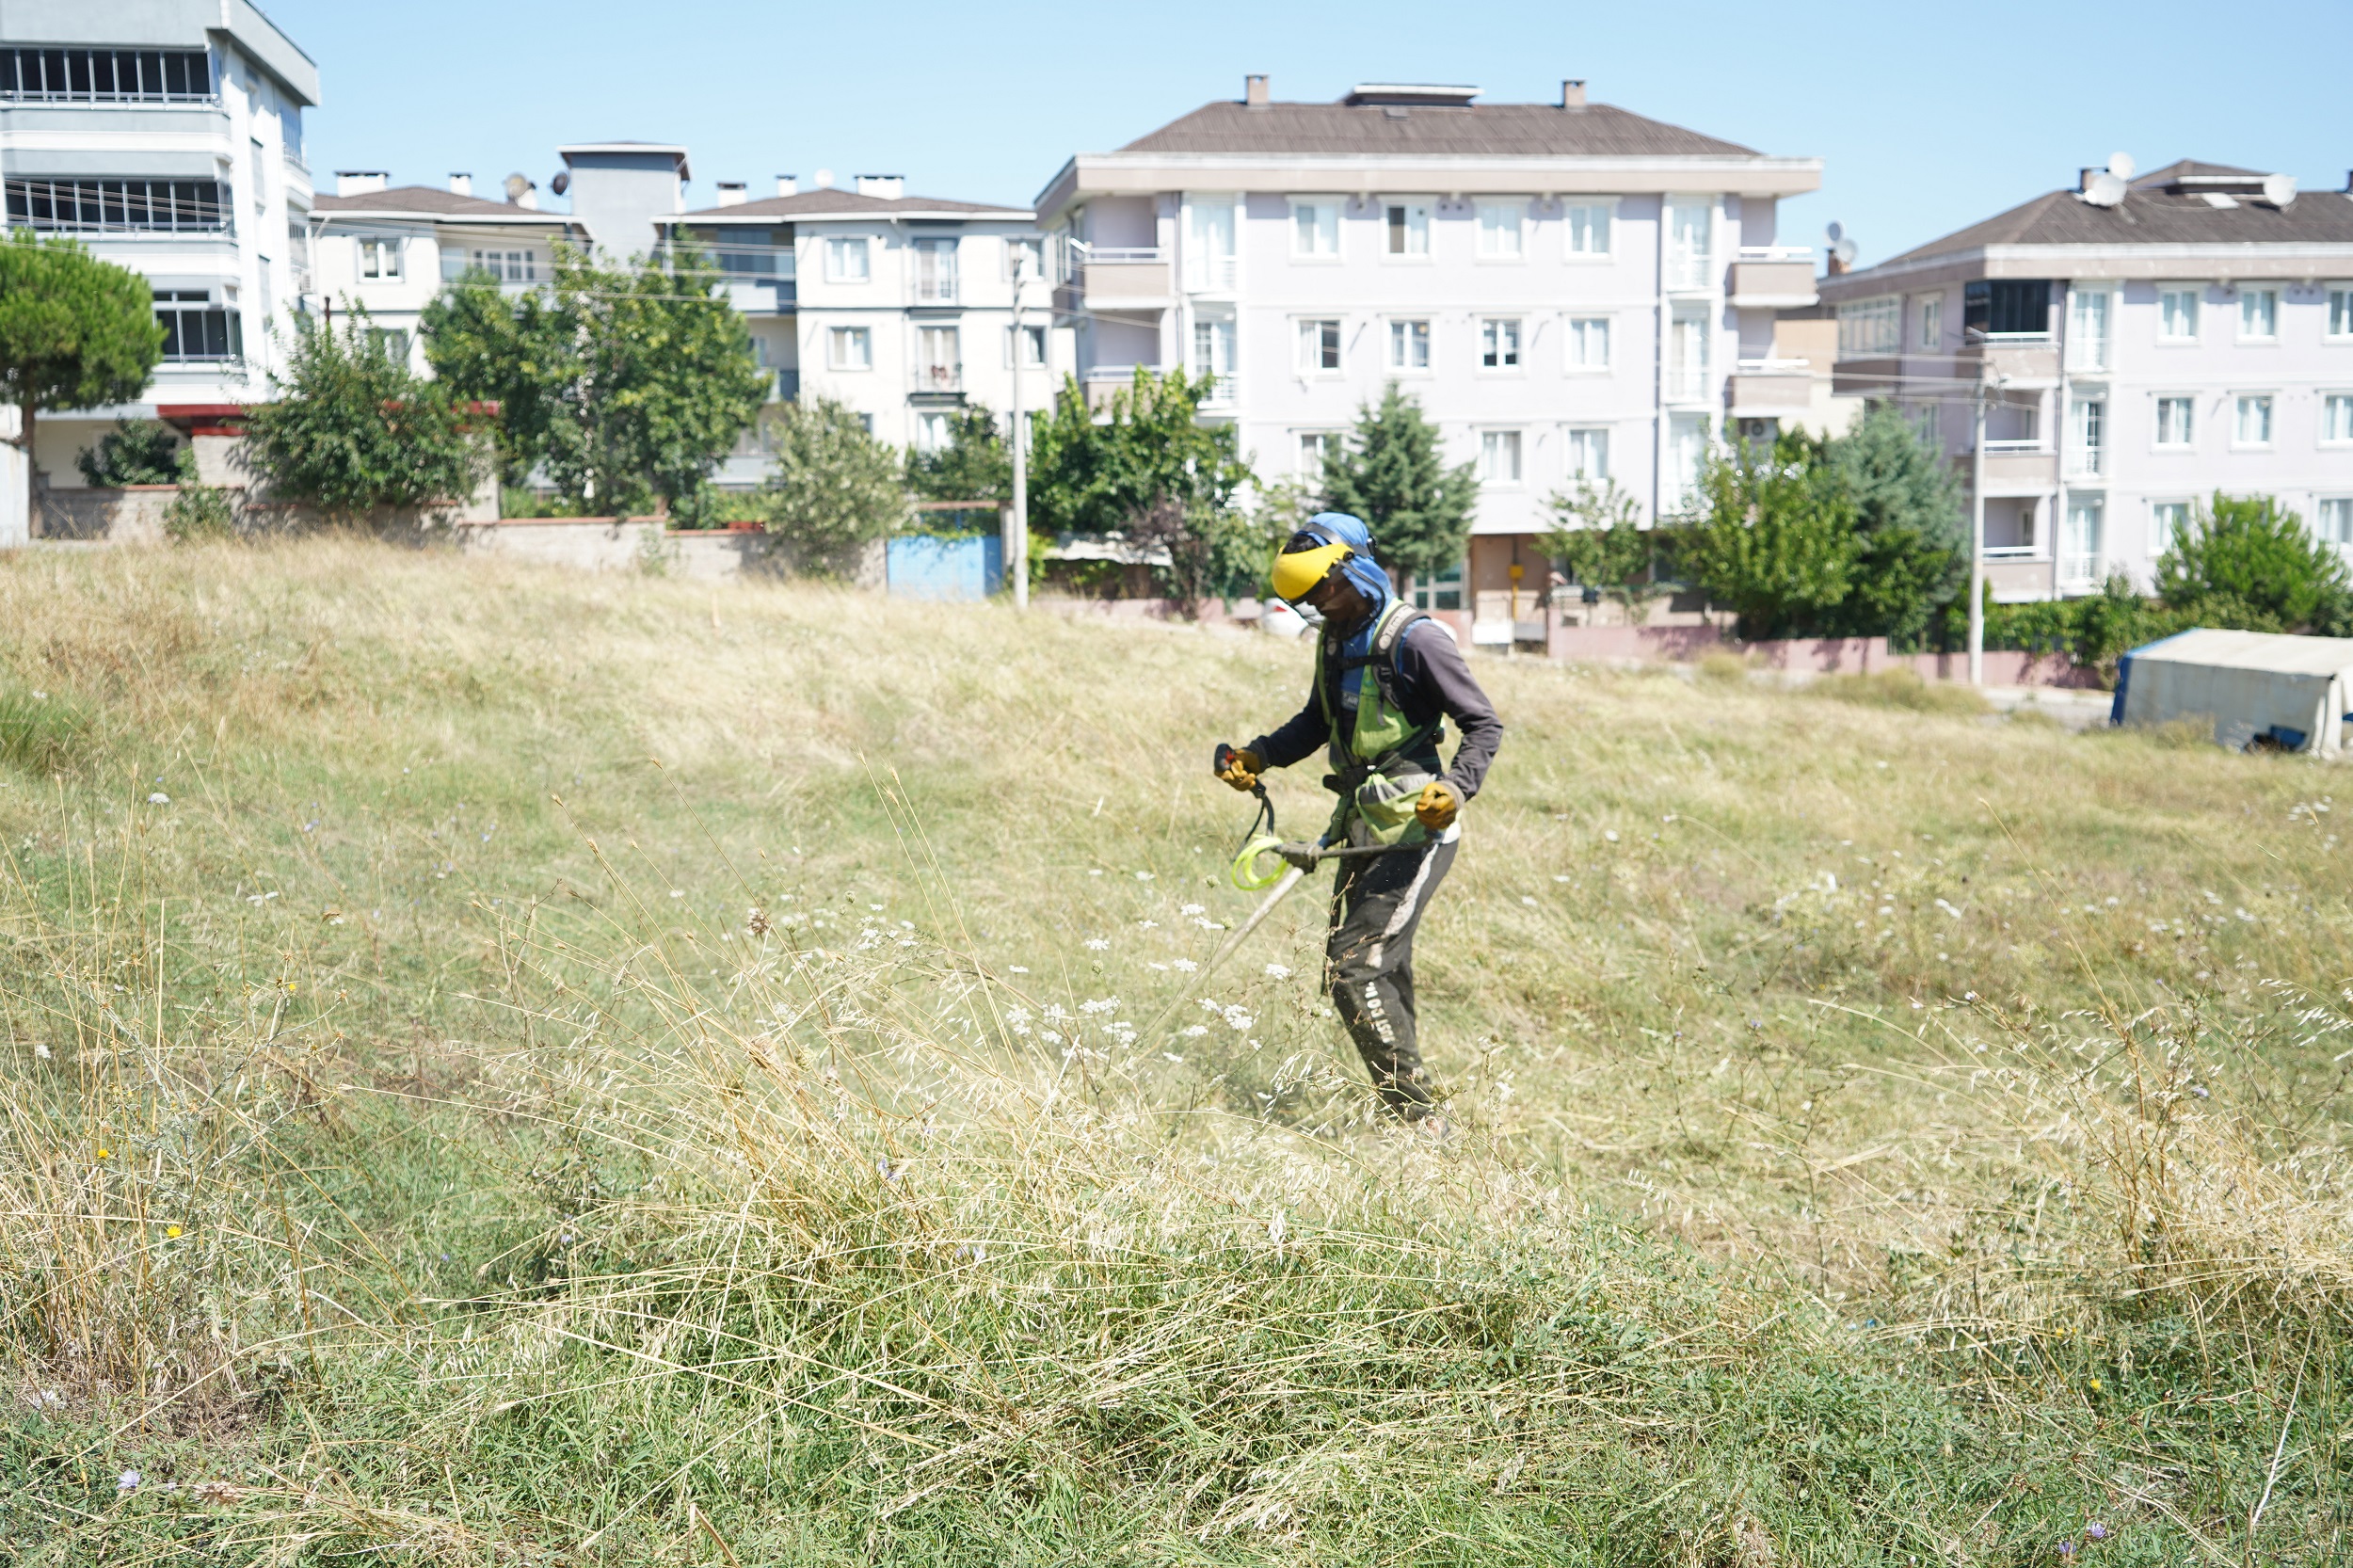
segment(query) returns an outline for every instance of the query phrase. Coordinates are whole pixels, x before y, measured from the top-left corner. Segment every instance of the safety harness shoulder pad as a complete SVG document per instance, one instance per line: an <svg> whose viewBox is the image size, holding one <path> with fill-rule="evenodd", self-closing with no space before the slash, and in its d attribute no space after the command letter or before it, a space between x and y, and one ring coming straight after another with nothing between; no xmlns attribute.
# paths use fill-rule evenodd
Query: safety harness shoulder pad
<svg viewBox="0 0 2353 1568"><path fill-rule="evenodd" d="M1402 716L1403 711L1398 694L1397 650L1408 630L1430 616L1417 608L1408 607L1386 616L1377 627L1368 654L1361 656L1339 655L1329 632L1321 653L1329 674L1321 683L1328 723L1337 731L1343 712L1338 701L1340 682L1348 672L1369 666L1382 704ZM1412 730L1380 759L1360 762L1323 780L1326 788L1349 793L1374 773L1385 772L1436 740L1444 727L1443 713Z"/></svg>

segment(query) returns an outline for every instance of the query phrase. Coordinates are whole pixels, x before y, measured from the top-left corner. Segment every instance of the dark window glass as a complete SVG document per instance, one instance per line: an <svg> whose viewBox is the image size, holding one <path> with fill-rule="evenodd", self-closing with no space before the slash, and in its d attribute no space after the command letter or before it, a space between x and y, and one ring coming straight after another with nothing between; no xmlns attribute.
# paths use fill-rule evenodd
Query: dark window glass
<svg viewBox="0 0 2353 1568"><path fill-rule="evenodd" d="M224 186L216 182L85 179L55 180L10 178L5 182L6 208L11 223L37 229L192 232L223 232L230 227L230 206Z"/></svg>
<svg viewBox="0 0 2353 1568"><path fill-rule="evenodd" d="M2050 281L2043 280L1978 280L1964 284L1963 328L1992 334L2041 334L2049 331Z"/></svg>
<svg viewBox="0 0 2353 1568"><path fill-rule="evenodd" d="M204 50L132 50L13 47L0 49L0 98L41 102L147 102L199 101L210 97L209 59Z"/></svg>

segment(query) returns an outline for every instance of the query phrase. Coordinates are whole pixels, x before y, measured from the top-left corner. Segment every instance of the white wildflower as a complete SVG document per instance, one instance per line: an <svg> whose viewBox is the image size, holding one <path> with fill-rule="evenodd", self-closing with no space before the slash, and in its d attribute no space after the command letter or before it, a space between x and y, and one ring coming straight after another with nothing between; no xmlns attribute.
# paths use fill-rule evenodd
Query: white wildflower
<svg viewBox="0 0 2353 1568"><path fill-rule="evenodd" d="M1265 967L1265 974L1270 978L1279 981L1288 979L1292 971L1287 967L1280 964L1270 964Z"/></svg>
<svg viewBox="0 0 2353 1568"><path fill-rule="evenodd" d="M1186 917L1192 917L1205 913L1205 906L1195 904L1189 903L1180 906L1179 914Z"/></svg>
<svg viewBox="0 0 2353 1568"><path fill-rule="evenodd" d="M1179 1032L1183 1035L1195 1038L1205 1036L1209 1032L1206 1026L1197 1024L1190 1026Z"/></svg>
<svg viewBox="0 0 2353 1568"><path fill-rule="evenodd" d="M150 805L169 805L170 797L166 793L159 792L153 792L147 797Z"/></svg>
<svg viewBox="0 0 2353 1568"><path fill-rule="evenodd" d="M1110 945L1107 939L1099 937L1093 937L1085 940L1084 945L1089 951L1106 951Z"/></svg>
<svg viewBox="0 0 2353 1568"><path fill-rule="evenodd" d="M1175 969L1184 972L1190 972L1198 968L1198 965L1195 961L1181 958L1174 961Z"/></svg>

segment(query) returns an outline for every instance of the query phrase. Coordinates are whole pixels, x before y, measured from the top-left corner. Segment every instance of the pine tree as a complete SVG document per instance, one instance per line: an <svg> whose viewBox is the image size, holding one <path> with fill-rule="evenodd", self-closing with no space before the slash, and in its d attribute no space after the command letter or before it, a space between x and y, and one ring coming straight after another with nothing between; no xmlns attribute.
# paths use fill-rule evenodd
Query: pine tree
<svg viewBox="0 0 2353 1568"><path fill-rule="evenodd" d="M27 516L31 515L33 441L37 413L42 409L87 408L136 401L162 352L163 331L154 315L150 286L139 275L90 256L71 240L40 240L23 231L0 243L0 399L21 408L20 440L27 456Z"/></svg>
<svg viewBox="0 0 2353 1568"><path fill-rule="evenodd" d="M1321 485L1330 508L1357 516L1370 528L1379 560L1404 583L1441 571L1464 559L1478 492L1474 465L1467 462L1449 469L1440 459L1440 434L1415 401L1390 382L1378 407L1364 406L1348 439L1326 455Z"/></svg>

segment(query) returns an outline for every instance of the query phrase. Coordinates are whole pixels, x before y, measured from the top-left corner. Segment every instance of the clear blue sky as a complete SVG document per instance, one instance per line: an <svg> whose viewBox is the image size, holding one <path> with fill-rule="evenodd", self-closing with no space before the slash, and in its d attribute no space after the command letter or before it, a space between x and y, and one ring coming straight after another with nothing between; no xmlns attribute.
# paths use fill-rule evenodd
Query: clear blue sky
<svg viewBox="0 0 2353 1568"><path fill-rule="evenodd" d="M918 194L1026 204L1072 152L1110 150L1211 99L1238 97L1245 72L1269 72L1276 98L1329 101L1364 79L1476 83L1489 101L1550 101L1563 76L1587 77L1593 99L1780 154L1824 158L1824 189L1785 208L1784 243L1818 243L1826 221L1843 220L1867 264L2073 181L2076 168L2126 150L2147 169L2184 155L2297 175L2305 191L2344 189L2353 158L2353 5L2345 0L2246 0L2225 7L2171 0L1990 0L1951 6L1702 0L1676 6L1455 0L1451 5L1199 0L1171 8L1074 0L893 0L803 5L728 0L408 1L392 8L344 0L263 0L271 16L320 64L325 104L309 117L309 158L325 190L336 167L389 168L397 182L435 183L468 169L487 195L513 169L547 184L563 141L619 138L684 142L692 151L691 205L710 204L717 179L744 179L761 195L776 171L904 172Z"/></svg>

